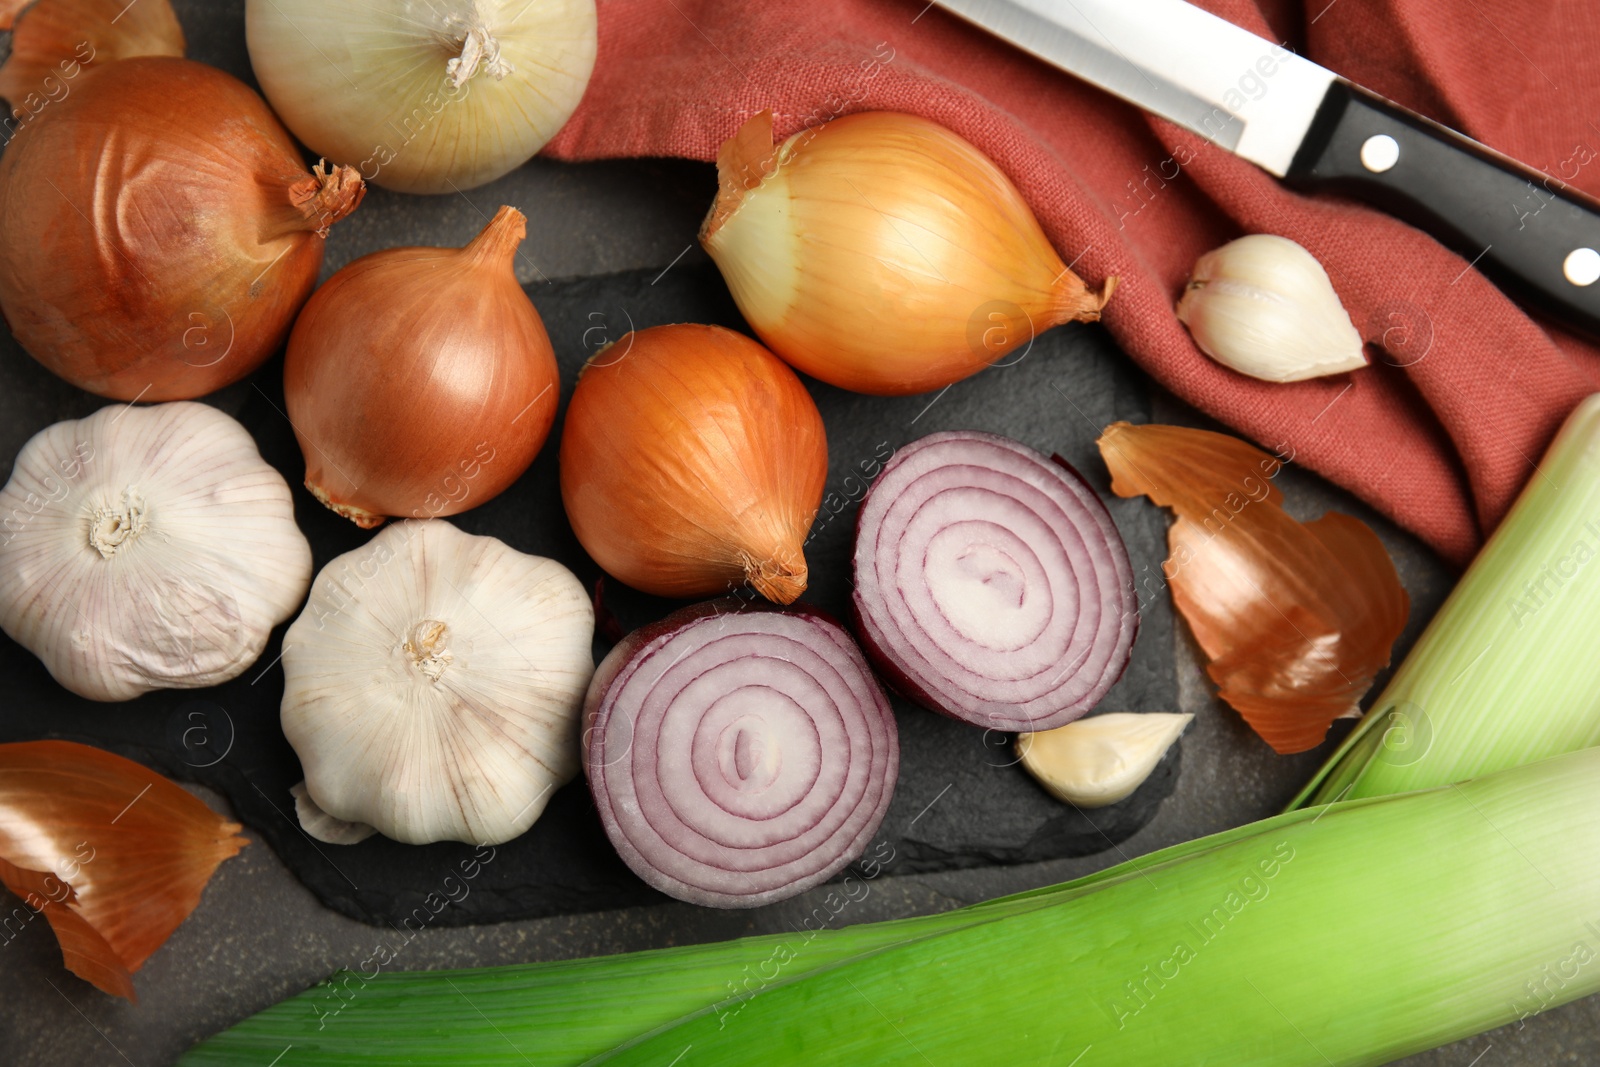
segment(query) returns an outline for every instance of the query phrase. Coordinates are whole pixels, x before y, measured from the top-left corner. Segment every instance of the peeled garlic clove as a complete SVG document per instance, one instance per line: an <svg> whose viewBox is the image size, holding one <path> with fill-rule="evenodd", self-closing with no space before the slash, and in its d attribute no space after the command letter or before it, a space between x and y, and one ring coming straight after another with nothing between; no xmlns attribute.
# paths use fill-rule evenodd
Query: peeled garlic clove
<svg viewBox="0 0 1600 1067"><path fill-rule="evenodd" d="M1176 310L1178 318L1187 325L1198 347L1216 361L1250 377L1277 382L1295 381L1352 371L1367 365L1362 338L1350 320L1320 263L1303 247L1284 237L1255 233L1238 239L1199 257Z"/></svg>
<svg viewBox="0 0 1600 1067"><path fill-rule="evenodd" d="M718 154L719 193L700 235L746 320L774 352L799 370L842 388L884 396L937 390L977 372L1054 325L1072 321L1095 321L1112 290L1114 278L1095 294L1062 262L1018 190L988 158L953 132L918 116L888 112L856 113L795 134L775 149L770 111L751 118Z"/></svg>
<svg viewBox="0 0 1600 1067"><path fill-rule="evenodd" d="M92 700L123 701L155 689L208 687L235 678L260 657L272 627L290 616L305 594L313 568L310 546L296 526L289 485L260 456L249 433L232 418L202 403L180 402L147 407L110 406L83 420L59 422L35 435L19 452L11 479L0 493L0 629L36 655L64 687Z"/></svg>
<svg viewBox="0 0 1600 1067"><path fill-rule="evenodd" d="M1079 807L1102 807L1130 796L1148 777L1194 716L1187 714L1163 713L1109 713L1080 719L1054 730L1017 735L1016 746L1023 766L1056 798Z"/></svg>
<svg viewBox="0 0 1600 1067"><path fill-rule="evenodd" d="M398 841L417 844L445 840L494 845L520 835L538 818L556 788L573 778L579 767L578 718L593 666L591 650L594 616L587 593L572 572L553 560L519 553L494 538L467 535L443 520L411 520L388 527L364 547L334 559L318 575L305 609L284 635L282 727L303 764L308 804L296 803L307 833L344 844L362 823Z"/></svg>

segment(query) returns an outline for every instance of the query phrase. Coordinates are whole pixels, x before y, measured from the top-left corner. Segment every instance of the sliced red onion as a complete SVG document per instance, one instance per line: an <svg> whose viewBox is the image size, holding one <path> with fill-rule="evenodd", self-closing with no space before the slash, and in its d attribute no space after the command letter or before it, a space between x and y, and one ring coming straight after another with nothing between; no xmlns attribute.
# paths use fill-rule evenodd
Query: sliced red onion
<svg viewBox="0 0 1600 1067"><path fill-rule="evenodd" d="M848 632L830 617L802 606L777 611L726 600L689 607L629 635L605 658L593 678L585 704L585 760L590 788L608 836L623 859L645 882L678 899L714 907L753 907L780 900L823 882L862 853L887 811L898 772L898 731L886 697Z"/></svg>
<svg viewBox="0 0 1600 1067"><path fill-rule="evenodd" d="M856 625L869 657L890 684L926 707L977 725L1014 732L1054 729L1081 716L1099 701L1125 670L1138 627L1137 595L1125 546L1098 494L1068 465L999 435L964 431L933 433L900 450L875 481L860 510L854 560Z"/></svg>

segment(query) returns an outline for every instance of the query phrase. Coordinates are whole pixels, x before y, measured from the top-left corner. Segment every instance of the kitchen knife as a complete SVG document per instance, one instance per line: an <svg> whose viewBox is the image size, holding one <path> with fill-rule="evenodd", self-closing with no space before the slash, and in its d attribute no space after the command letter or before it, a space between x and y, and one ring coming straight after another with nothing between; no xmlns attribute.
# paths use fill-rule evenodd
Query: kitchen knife
<svg viewBox="0 0 1600 1067"><path fill-rule="evenodd" d="M1430 121L1183 0L935 0L941 6L1046 61L1210 140L1300 188L1357 197L1421 228L1468 259L1510 293L1573 329L1600 336L1600 202L1440 124ZM1569 162L1581 165L1594 157L1594 150L1582 149Z"/></svg>

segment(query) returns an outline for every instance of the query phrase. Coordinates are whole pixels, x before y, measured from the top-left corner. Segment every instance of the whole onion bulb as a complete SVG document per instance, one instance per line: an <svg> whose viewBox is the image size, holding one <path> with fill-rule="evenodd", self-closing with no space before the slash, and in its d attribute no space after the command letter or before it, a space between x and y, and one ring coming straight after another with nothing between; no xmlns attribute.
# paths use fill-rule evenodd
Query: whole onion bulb
<svg viewBox="0 0 1600 1067"><path fill-rule="evenodd" d="M265 94L290 128L314 151L359 163L362 177L386 188L415 193L449 193L488 183L526 162L555 134L577 106L587 84L596 55L597 19L593 0L247 0L246 22L251 63Z"/></svg>
<svg viewBox="0 0 1600 1067"><path fill-rule="evenodd" d="M574 532L587 552L610 574L645 593L681 598L730 592L745 583L773 602L789 604L805 590L809 573L802 549L821 500L827 472L827 445L821 416L801 380L773 354L743 335L718 326L676 324L630 333L594 356L582 372L568 410L561 441L560 472L563 501Z"/></svg>
<svg viewBox="0 0 1600 1067"><path fill-rule="evenodd" d="M1114 286L1112 278L1095 294L1062 262L1016 187L986 156L950 130L918 116L888 112L856 113L798 133L774 147L771 113L762 111L722 147L718 160L719 193L700 235L748 323L773 352L800 370L833 385L868 394L895 395L937 390L976 373L1052 326L1072 321L1095 321Z"/></svg>
<svg viewBox="0 0 1600 1067"><path fill-rule="evenodd" d="M287 411L307 462L306 485L323 503L366 529L381 524L385 517L432 518L460 513L502 492L526 470L549 434L559 397L558 369L542 320L515 278L514 254L525 233L525 217L514 208L502 207L490 224L465 248L398 248L367 255L340 270L307 302L289 341L285 369Z"/></svg>
<svg viewBox="0 0 1600 1067"><path fill-rule="evenodd" d="M364 185L351 167L307 171L296 146L260 98L239 80L208 66L172 56L126 59L80 72L69 94L20 131L0 158L0 308L21 346L54 373L91 392L116 399L153 401L199 397L239 379L277 350L318 278L327 228L358 205Z"/></svg>

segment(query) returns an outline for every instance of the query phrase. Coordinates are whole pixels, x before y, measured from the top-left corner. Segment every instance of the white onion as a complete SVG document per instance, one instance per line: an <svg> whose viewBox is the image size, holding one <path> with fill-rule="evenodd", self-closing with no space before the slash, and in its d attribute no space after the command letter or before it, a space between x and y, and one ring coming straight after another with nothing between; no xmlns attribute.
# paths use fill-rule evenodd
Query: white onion
<svg viewBox="0 0 1600 1067"><path fill-rule="evenodd" d="M286 125L314 152L359 169L364 179L386 188L415 193L443 193L468 189L492 181L527 161L555 134L577 106L587 84L597 52L597 19L593 0L263 0L247 0L246 25L252 66L263 91Z"/></svg>

